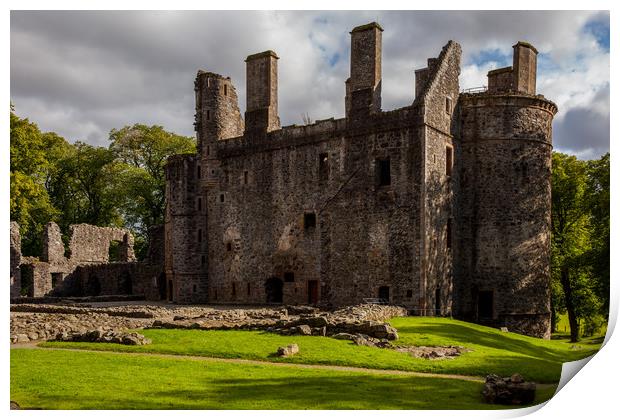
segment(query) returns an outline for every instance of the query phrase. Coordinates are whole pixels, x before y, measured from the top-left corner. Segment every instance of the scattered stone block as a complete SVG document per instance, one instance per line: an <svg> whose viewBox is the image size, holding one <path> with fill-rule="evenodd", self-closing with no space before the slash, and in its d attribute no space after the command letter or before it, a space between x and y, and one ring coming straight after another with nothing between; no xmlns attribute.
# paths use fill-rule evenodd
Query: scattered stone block
<svg viewBox="0 0 620 420"><path fill-rule="evenodd" d="M288 357L298 353L299 352L299 348L297 344L293 343L294 344L290 344L285 347L279 347L277 351L277 355L281 357Z"/></svg>
<svg viewBox="0 0 620 420"><path fill-rule="evenodd" d="M526 382L520 374L516 373L509 377L503 378L497 375L487 375L484 387L482 393L485 402L493 404L514 405L524 405L533 403L535 398L536 384L533 382Z"/></svg>

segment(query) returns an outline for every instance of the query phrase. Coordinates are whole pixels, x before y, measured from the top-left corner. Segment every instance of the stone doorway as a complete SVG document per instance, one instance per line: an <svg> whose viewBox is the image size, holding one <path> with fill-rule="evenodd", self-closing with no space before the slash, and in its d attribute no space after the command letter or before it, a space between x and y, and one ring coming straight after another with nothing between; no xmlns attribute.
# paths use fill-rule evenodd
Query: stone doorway
<svg viewBox="0 0 620 420"><path fill-rule="evenodd" d="M381 286L378 291L378 297L382 302L383 303L389 303L390 299L390 290L389 286Z"/></svg>
<svg viewBox="0 0 620 420"><path fill-rule="evenodd" d="M268 279L265 283L265 287L266 301L268 303L283 303L283 281L277 277L273 277Z"/></svg>
<svg viewBox="0 0 620 420"><path fill-rule="evenodd" d="M318 304L319 299L318 294L318 281L316 280L311 280L309 281L308 282L308 304L314 305Z"/></svg>
<svg viewBox="0 0 620 420"><path fill-rule="evenodd" d="M162 272L157 278L157 287L159 296L159 300L166 300L167 298L166 280L165 273Z"/></svg>
<svg viewBox="0 0 620 420"><path fill-rule="evenodd" d="M478 319L493 319L493 299L494 301L493 291L479 291L478 296Z"/></svg>

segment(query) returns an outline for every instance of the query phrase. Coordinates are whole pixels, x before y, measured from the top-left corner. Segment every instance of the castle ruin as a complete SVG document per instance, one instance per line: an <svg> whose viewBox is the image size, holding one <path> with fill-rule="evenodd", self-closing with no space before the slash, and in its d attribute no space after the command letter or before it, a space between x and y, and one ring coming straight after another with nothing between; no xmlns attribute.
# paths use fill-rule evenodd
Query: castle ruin
<svg viewBox="0 0 620 420"><path fill-rule="evenodd" d="M488 324L539 337L550 336L551 123L558 107L536 92L536 48L522 41L514 45L514 65L488 73L488 89L462 94L459 87L461 46L450 40L437 57L428 59L427 67L416 71L412 105L387 112L381 109L381 74L382 28L375 22L351 30L350 78L345 81L345 118L318 121L310 125L281 127L278 112L277 54L271 50L246 57L246 109L243 119L231 78L199 70L195 83L198 154L172 156L166 165L165 270L167 298L177 303L316 304L339 306L376 300L404 306L417 315L451 315L461 319Z"/></svg>

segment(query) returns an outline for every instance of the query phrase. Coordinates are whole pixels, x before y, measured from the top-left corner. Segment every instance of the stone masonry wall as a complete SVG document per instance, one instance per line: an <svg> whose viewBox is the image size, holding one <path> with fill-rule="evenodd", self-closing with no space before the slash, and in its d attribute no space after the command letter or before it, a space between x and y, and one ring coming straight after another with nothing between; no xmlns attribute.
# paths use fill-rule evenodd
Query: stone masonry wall
<svg viewBox="0 0 620 420"><path fill-rule="evenodd" d="M21 286L21 273L20 269L21 257L21 238L18 223L13 221L10 224L10 298L19 297Z"/></svg>

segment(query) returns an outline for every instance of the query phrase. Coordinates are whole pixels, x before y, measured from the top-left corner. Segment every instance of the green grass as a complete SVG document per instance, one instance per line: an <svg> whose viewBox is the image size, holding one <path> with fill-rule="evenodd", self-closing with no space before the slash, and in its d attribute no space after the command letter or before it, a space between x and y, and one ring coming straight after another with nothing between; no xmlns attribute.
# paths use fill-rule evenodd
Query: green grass
<svg viewBox="0 0 620 420"><path fill-rule="evenodd" d="M562 337L562 338L570 336L570 326L567 313L561 314L557 314L559 319L554 336L557 337ZM605 336L607 327L606 323L596 332L596 336ZM583 321L580 326L580 336L582 340L588 340L592 337L583 337L584 330L584 326Z"/></svg>
<svg viewBox="0 0 620 420"><path fill-rule="evenodd" d="M324 337L286 336L261 332L237 331L160 330L143 330L144 335L153 340L153 344L145 346L126 346L114 344L49 342L41 345L45 347L76 348L95 350L109 350L121 352L141 352L263 360L287 363L337 365L425 372L482 376L491 373L508 376L516 372L521 373L526 379L542 383L553 383L559 380L562 362L581 359L590 355L600 348L600 343L582 343L574 350L566 340L543 340L512 333L501 333L496 329L444 318L408 317L392 319L391 323L399 330L400 339L395 344L406 345L460 345L472 350L452 360L427 360L414 358L407 354L384 349L355 346L351 342ZM287 359L281 359L274 356L276 348L294 342L300 346L300 353Z"/></svg>
<svg viewBox="0 0 620 420"><path fill-rule="evenodd" d="M271 366L242 363L169 359L159 356L60 351L51 351L40 349L12 349L11 354L11 400L17 401L22 408L67 409L498 409L507 407L482 404L480 393L482 384L461 380L413 377L400 375L375 375L366 373L323 370L290 366ZM537 391L537 404L551 398L554 391L552 386Z"/></svg>

